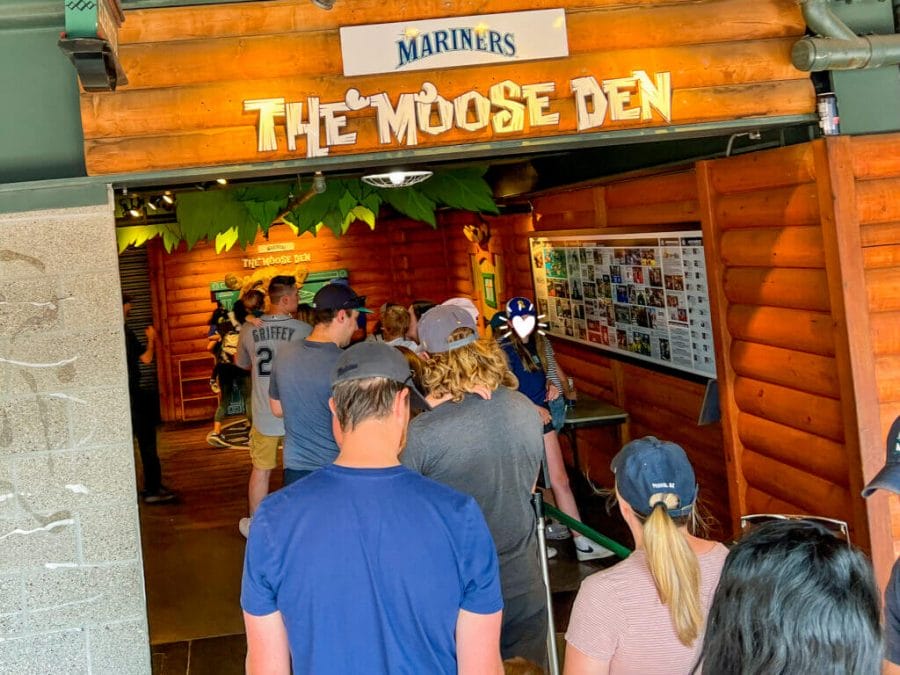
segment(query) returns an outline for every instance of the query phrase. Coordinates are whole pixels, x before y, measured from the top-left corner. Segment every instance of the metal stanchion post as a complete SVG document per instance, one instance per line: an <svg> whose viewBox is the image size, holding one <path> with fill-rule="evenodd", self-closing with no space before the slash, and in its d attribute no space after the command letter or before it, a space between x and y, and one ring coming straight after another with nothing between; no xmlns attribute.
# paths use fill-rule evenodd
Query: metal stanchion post
<svg viewBox="0 0 900 675"><path fill-rule="evenodd" d="M559 675L560 671L556 639L556 634L549 571L545 533L545 524L543 500L541 492L537 492L532 495L532 504L537 517L537 530L540 560L542 576L545 588L548 622L547 646L550 675Z"/></svg>

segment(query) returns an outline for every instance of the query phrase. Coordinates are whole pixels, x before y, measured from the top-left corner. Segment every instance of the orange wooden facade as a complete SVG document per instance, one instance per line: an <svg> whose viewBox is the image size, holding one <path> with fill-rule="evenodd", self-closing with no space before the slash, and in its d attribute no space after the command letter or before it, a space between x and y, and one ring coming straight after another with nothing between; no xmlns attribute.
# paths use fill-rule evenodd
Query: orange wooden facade
<svg viewBox="0 0 900 675"><path fill-rule="evenodd" d="M814 91L808 76L790 66L790 47L806 30L794 0L645 0L578 0L565 2L569 53L567 58L346 78L342 74L339 26L559 7L560 2L505 0L486 4L468 0L452 3L419 0L401 5L364 0L338 3L327 13L305 0L275 0L268 2L129 10L120 34L120 57L130 83L113 93L81 93L81 111L87 169L91 175L186 167L224 165L304 158L305 139L299 137L297 151L288 151L283 124L276 124L278 151L257 152L256 113L243 111L244 100L279 97L298 102L315 95L323 101L340 101L352 86L365 95L386 92L394 103L401 93L417 93L427 80L448 100L474 88L484 95L492 85L508 79L520 84L553 82L550 111L560 113L559 125L529 127L514 133L495 133L490 126L478 131L449 130L435 136L419 133L419 148L576 134L571 78L592 76L600 80L630 76L635 70L672 73L671 122L654 112L651 120L607 121L596 132L806 114L814 112ZM347 130L359 133L356 144L331 147L331 155L406 150L396 142L379 143L372 107L348 114Z"/></svg>

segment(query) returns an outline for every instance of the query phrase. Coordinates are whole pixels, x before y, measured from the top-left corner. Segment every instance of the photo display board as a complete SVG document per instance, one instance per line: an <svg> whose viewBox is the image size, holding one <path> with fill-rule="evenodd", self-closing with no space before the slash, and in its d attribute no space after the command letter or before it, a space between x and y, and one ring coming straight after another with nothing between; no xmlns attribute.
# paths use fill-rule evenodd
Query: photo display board
<svg viewBox="0 0 900 675"><path fill-rule="evenodd" d="M531 264L538 310L552 335L695 374L715 378L716 372L702 233L698 230L647 234L531 237Z"/></svg>

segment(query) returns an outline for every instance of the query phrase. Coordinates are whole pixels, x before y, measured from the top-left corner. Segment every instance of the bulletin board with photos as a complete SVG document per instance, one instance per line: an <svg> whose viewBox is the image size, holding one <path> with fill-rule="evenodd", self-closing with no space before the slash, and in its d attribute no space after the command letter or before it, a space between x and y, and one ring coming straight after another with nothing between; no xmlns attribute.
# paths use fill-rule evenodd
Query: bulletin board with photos
<svg viewBox="0 0 900 675"><path fill-rule="evenodd" d="M539 314L544 314L548 334L702 376L716 377L702 232L683 231L616 235L531 237L531 265Z"/></svg>

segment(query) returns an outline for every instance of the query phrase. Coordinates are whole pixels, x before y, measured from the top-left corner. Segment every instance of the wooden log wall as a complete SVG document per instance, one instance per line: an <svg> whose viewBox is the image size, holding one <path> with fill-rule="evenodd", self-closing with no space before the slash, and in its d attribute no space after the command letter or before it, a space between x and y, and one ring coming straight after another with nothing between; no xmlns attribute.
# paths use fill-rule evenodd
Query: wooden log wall
<svg viewBox="0 0 900 675"><path fill-rule="evenodd" d="M698 181L707 254L725 440L733 514L776 512L820 515L849 521L853 540L864 548L870 545L869 516L861 496L866 385L855 374L858 332L867 330L857 315L863 291L853 279L860 267L840 200L847 190L834 171L839 159L822 140L806 144L733 158L697 163Z"/></svg>
<svg viewBox="0 0 900 675"><path fill-rule="evenodd" d="M267 269L270 276L279 273L292 274L300 268L313 272L344 268L348 270L350 282L356 292L367 296L367 306L375 310L388 300L406 303L415 298L428 298L440 301L457 294L457 286L470 276L467 260L459 261L448 253L452 236L464 242L461 231L452 235L448 227L431 228L425 224L401 219L380 221L373 232L360 222L353 224L347 234L338 239L324 228L316 238L308 234L298 238L286 227L272 227L267 240L261 237L245 251L237 247L217 255L213 245L201 241L190 251L183 245L168 255L158 241L150 241L151 277L154 281L157 315L161 324L161 342L159 374L164 420L182 420L182 403L190 419L211 419L216 405L207 383L213 360L204 358L207 342L208 322L215 305L210 298L210 283L223 280L229 271L243 278L254 271L243 267L242 258L256 258L260 244L294 242L296 248L288 254L310 253L312 262L282 265ZM184 369L197 378L188 386L180 381L178 367L181 360ZM182 390L186 399L197 397L195 402L182 401Z"/></svg>
<svg viewBox="0 0 900 675"><path fill-rule="evenodd" d="M874 382L874 396L867 400L870 414L863 420L869 429L870 446L863 456L865 480L871 479L884 463L886 437L890 426L900 413L900 199L900 133L859 137L830 139L829 152L846 185L849 216L858 226L858 242L861 256L863 283L855 289L860 295L865 292L866 302L860 304L867 312L868 323L857 327L858 339L869 338L858 345L859 361L857 368L860 380L869 376ZM891 523L883 528L890 530L893 549L885 552L879 570L883 575L895 557L900 554L900 507L897 500L880 491L869 502L870 522L876 527L886 520Z"/></svg>
<svg viewBox="0 0 900 675"><path fill-rule="evenodd" d="M697 422L705 389L703 383L613 358L601 351L561 339L553 339L560 366L575 379L578 390L618 405L628 411L630 420L618 434L607 429L586 429L577 432L582 464L590 478L599 485L609 487L613 483L609 463L623 441L646 435L674 440L686 449L695 468L705 504L713 516L713 535L724 539L732 533L725 457L720 424L698 427ZM553 233L590 232L596 234L643 230L679 230L698 223L700 215L694 171L682 171L549 194L532 200L534 213L487 220L491 228L490 251L504 257L506 298L518 295L533 297L528 237ZM457 253L466 256L475 249L471 247Z"/></svg>
<svg viewBox="0 0 900 675"><path fill-rule="evenodd" d="M119 36L119 55L129 83L110 93L81 93L81 110L87 170L91 175L183 167L272 161L305 157L305 138L299 138L297 151L288 150L282 123L276 123L278 151L257 152L256 113L243 112L243 100L278 97L297 102L316 95L323 102L342 101L347 90L355 87L364 95L387 91L393 103L401 93L415 93L429 80L448 101L474 88L484 95L493 84L509 79L520 84L553 82L549 111L560 113L559 125L525 127L516 133L495 133L490 125L476 132L453 128L437 135L419 134L419 148L578 133L570 79L592 75L599 81L630 76L634 70L672 73L671 122L654 113L652 120L607 120L597 131L812 114L816 99L808 76L790 66L791 45L804 34L805 26L795 0L646 0L638 4L631 0L496 0L489 5L477 0L450 3L433 0L393 3L362 0L338 3L326 13L306 0L275 1L128 10ZM338 27L343 26L549 8L566 7L569 53L568 58L344 78ZM349 114L347 130L359 133L355 144L331 147L331 155L406 149L394 140L384 145L378 140L373 108Z"/></svg>

